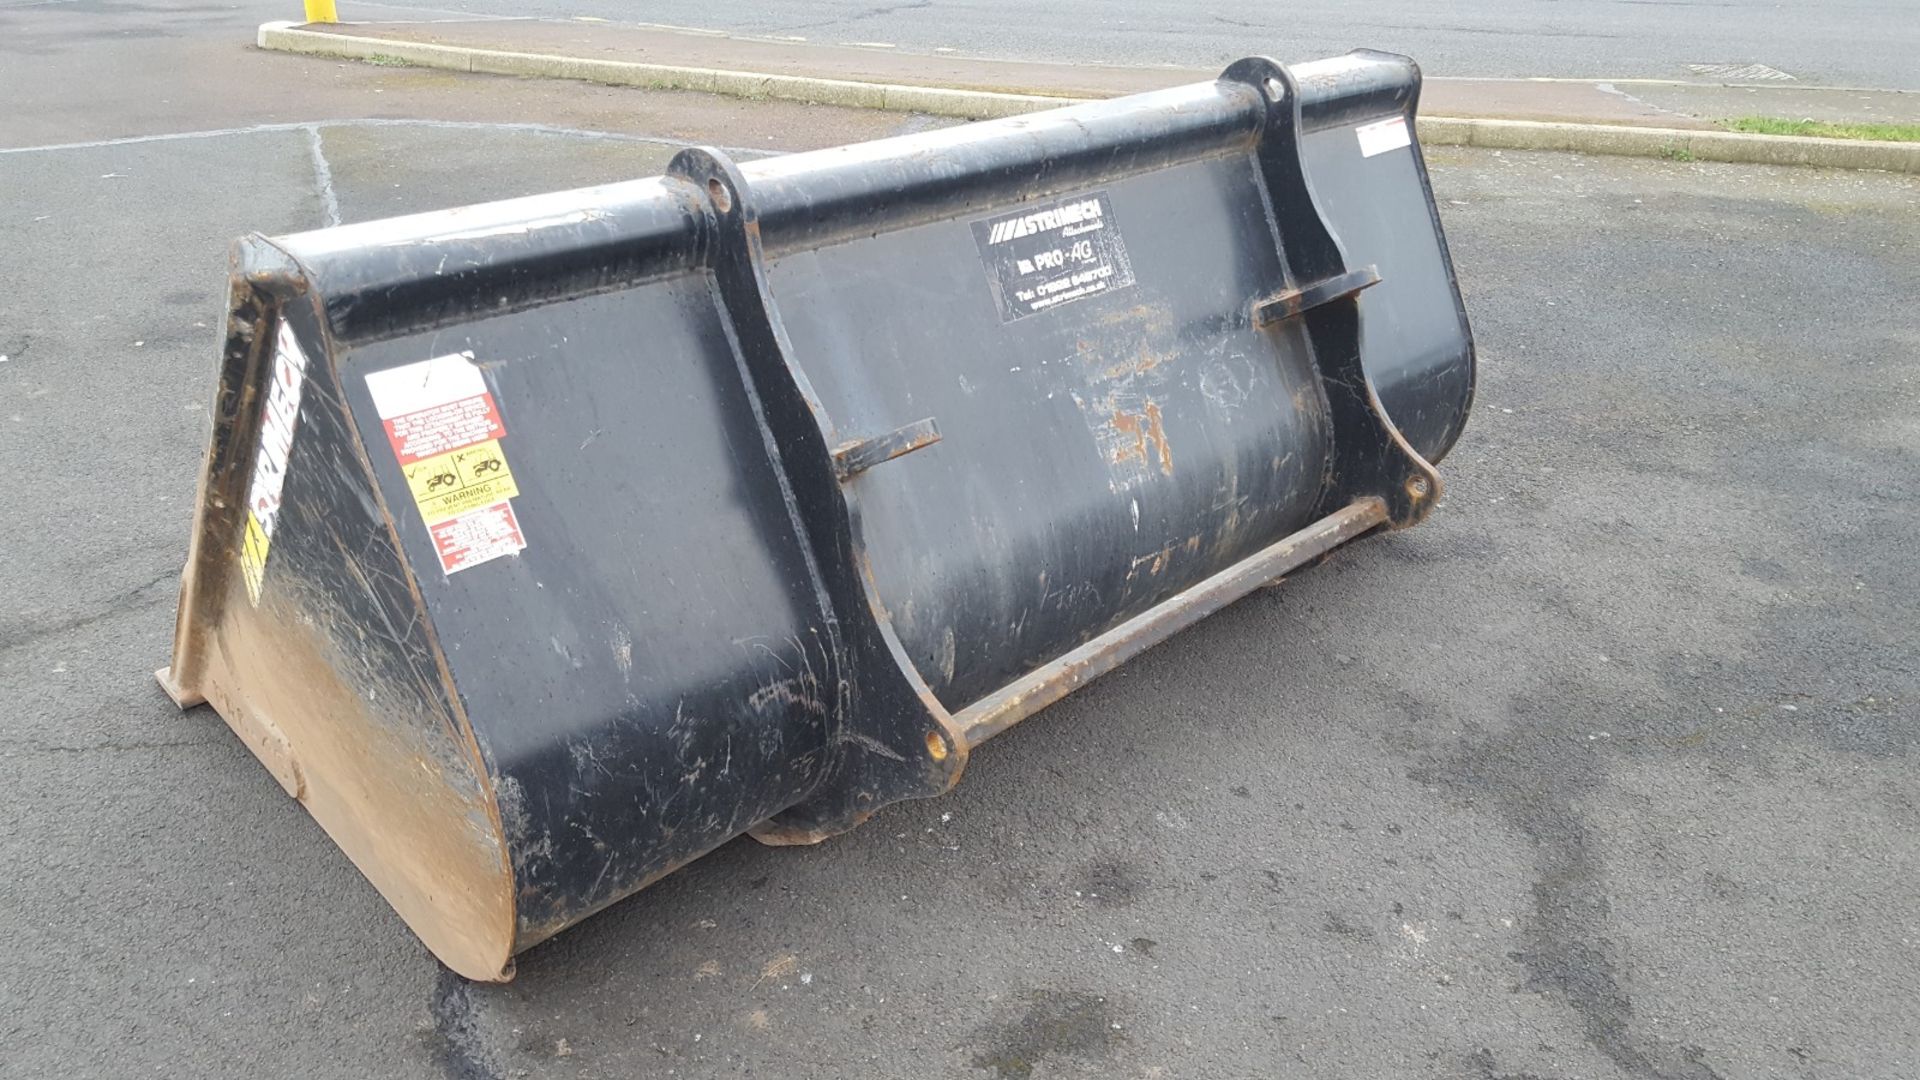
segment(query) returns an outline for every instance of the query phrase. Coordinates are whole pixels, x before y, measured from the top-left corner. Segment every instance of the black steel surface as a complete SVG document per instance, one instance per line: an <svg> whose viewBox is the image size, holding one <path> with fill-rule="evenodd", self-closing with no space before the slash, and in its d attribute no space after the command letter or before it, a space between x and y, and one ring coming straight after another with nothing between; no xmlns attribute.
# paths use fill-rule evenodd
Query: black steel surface
<svg viewBox="0 0 1920 1080"><path fill-rule="evenodd" d="M1107 665L1156 633L1146 612L1190 622L1176 599L1208 581L1207 611L1258 583L1232 571L1320 523L1311 552L1348 537L1325 522L1359 503L1392 527L1419 521L1440 493L1431 465L1457 438L1472 399L1472 346L1417 146L1356 142L1358 126L1412 117L1419 72L1404 58L1364 53L1290 70L1266 59L1239 61L1217 82L852 147L736 165L715 150L684 151L663 177L282 238L282 282L317 319L295 318L302 342L327 370L304 401L285 541L275 539L264 584L275 610L320 611L336 662L381 668L359 684L418 695L392 707L472 729L510 856L522 948L750 828L768 842L807 842L852 826L886 803L945 790L970 750L952 715L997 694L994 731L1022 714L1008 687L1078 685L1074 671L1047 672L1095 641ZM471 356L499 413L524 550L446 573L365 377L461 352ZM245 454L245 413L215 434Z"/></svg>

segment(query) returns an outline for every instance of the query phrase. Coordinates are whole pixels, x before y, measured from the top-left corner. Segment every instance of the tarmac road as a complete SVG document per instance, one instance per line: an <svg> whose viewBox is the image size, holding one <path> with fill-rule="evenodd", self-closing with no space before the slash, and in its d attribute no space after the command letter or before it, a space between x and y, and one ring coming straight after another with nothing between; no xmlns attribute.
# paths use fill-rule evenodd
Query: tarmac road
<svg viewBox="0 0 1920 1080"><path fill-rule="evenodd" d="M1470 76L1692 79L1700 76L1692 65L1766 65L1806 83L1920 91L1920 22L1907 0L1456 0L1444 4L1418 0L1300 0L1282 5L1180 0L894 0L737 0L691 6L671 0L422 0L444 13L648 22L828 43L876 43L918 53L946 49L969 55L1069 62L1215 67L1255 52L1294 62L1368 46L1416 56L1431 75ZM396 19L384 3L342 0L343 18ZM1748 73L1733 81L1768 79Z"/></svg>
<svg viewBox="0 0 1920 1080"><path fill-rule="evenodd" d="M1485 366L1475 419L1443 471L1450 493L1428 524L1362 544L1217 616L983 749L951 797L890 809L861 830L815 848L771 850L741 840L526 955L511 986L469 986L444 974L318 829L207 710L176 714L149 676L165 659L210 394L227 241L248 229L276 232L657 171L675 141L608 137L615 130L787 150L916 126L919 119L457 76L219 50L220 14L148 7L44 15L94 21L97 47L59 52L67 24L6 15L0 95L57 94L89 122L210 135L46 149L34 109L0 121L0 477L0 821L0 1075L28 1077L1047 1077L1900 1078L1920 1074L1920 687L1913 505L1920 496L1920 185L1912 177L1528 154L1438 151L1431 164ZM110 46L119 26L174 26L164 52L135 78ZM490 124L490 119L598 128L595 135Z"/></svg>

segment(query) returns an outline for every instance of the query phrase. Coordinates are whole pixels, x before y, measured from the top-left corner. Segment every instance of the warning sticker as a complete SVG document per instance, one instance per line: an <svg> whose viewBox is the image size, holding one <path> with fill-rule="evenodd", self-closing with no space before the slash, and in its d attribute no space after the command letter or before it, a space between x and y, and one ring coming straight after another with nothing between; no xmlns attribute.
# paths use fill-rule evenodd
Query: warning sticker
<svg viewBox="0 0 1920 1080"><path fill-rule="evenodd" d="M519 494L498 440L490 439L481 443L402 466L414 498L426 523L432 525L480 507L502 502Z"/></svg>
<svg viewBox="0 0 1920 1080"><path fill-rule="evenodd" d="M279 519L283 489L298 419L306 361L290 326L283 320L277 330L270 383L263 406L259 442L247 495L247 512L240 551L241 570L251 604L259 605L271 539Z"/></svg>
<svg viewBox="0 0 1920 1080"><path fill-rule="evenodd" d="M390 441L403 464L411 462L483 439L496 439L505 432L492 403L491 395L484 393L384 421Z"/></svg>
<svg viewBox="0 0 1920 1080"><path fill-rule="evenodd" d="M493 398L471 352L463 351L367 375L367 384L424 525L429 526L444 573L450 574L523 549L527 546L509 500L520 495L500 441L507 433Z"/></svg>
<svg viewBox="0 0 1920 1080"><path fill-rule="evenodd" d="M972 222L972 230L1004 322L1009 322L1072 301L1124 288L1135 283L1130 261L1105 190L1027 206L1006 215Z"/></svg>
<svg viewBox="0 0 1920 1080"><path fill-rule="evenodd" d="M429 526L444 571L449 575L495 558L518 553L527 546L510 503L502 502L463 514Z"/></svg>

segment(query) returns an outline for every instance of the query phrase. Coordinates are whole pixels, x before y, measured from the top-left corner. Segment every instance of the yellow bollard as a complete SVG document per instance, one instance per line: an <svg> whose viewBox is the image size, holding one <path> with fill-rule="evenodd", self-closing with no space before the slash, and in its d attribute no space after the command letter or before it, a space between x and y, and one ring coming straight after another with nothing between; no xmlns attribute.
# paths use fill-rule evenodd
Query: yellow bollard
<svg viewBox="0 0 1920 1080"><path fill-rule="evenodd" d="M304 0L306 21L310 23L334 23L338 21L335 0Z"/></svg>

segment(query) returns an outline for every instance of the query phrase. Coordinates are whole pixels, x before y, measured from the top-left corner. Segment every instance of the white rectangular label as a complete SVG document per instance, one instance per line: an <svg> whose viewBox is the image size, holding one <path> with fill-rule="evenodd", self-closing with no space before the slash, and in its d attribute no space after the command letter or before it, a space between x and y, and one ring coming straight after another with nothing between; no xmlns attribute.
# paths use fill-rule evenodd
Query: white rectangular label
<svg viewBox="0 0 1920 1080"><path fill-rule="evenodd" d="M378 414L384 420L488 393L485 380L470 351L462 351L370 374L365 377Z"/></svg>
<svg viewBox="0 0 1920 1080"><path fill-rule="evenodd" d="M1363 157L1370 157L1392 150L1409 146L1411 142L1411 136L1404 118L1394 117L1387 120L1366 124L1355 129L1358 141Z"/></svg>

